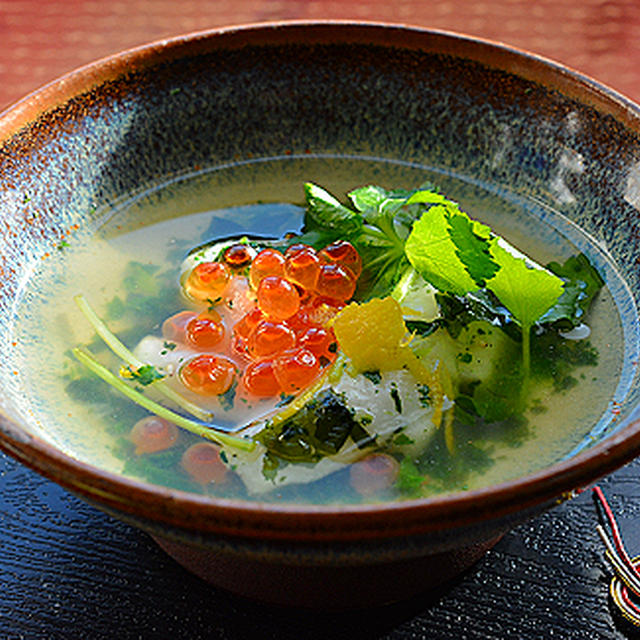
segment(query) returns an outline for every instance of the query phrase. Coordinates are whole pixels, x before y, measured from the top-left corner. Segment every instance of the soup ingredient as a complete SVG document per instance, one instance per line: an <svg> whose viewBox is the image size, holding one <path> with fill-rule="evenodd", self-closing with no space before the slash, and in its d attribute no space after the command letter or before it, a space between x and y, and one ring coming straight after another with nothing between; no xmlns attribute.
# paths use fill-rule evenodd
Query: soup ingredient
<svg viewBox="0 0 640 640"><path fill-rule="evenodd" d="M257 299L258 307L263 314L268 318L275 320L287 320L297 313L300 307L300 296L294 284L283 277L277 275L265 276L261 281L257 290Z"/></svg>
<svg viewBox="0 0 640 640"><path fill-rule="evenodd" d="M356 278L348 268L344 267L337 263L330 263L321 266L316 283L315 289L318 294L334 300L341 301L349 300L354 294L356 286Z"/></svg>
<svg viewBox="0 0 640 640"><path fill-rule="evenodd" d="M192 318L186 323L184 329L186 341L193 346L197 348L209 349L214 347L220 343L225 335L225 329L220 316L213 308ZM173 339L178 338L179 332L175 330Z"/></svg>
<svg viewBox="0 0 640 640"><path fill-rule="evenodd" d="M223 255L224 261L227 264L232 268L238 269L249 265L255 254L251 246L245 243L238 243L232 245L225 250Z"/></svg>
<svg viewBox="0 0 640 640"><path fill-rule="evenodd" d="M83 295L76 295L74 300L84 315L110 349L135 371L139 371L148 365L139 359L113 334L96 314ZM155 377L155 388L178 405L196 417L206 421L212 418L211 414L190 402L162 381L162 375ZM80 356L81 361L88 365L90 357L86 354L76 350L76 357Z"/></svg>
<svg viewBox="0 0 640 640"><path fill-rule="evenodd" d="M251 451L256 447L254 441L224 433L216 429L210 424L202 424L189 419L163 406L126 384L123 380L101 365L85 350L75 347L72 351L75 358L94 374L119 391L135 403L145 408L153 414L163 417L180 427L195 434L231 448L235 448L244 451Z"/></svg>
<svg viewBox="0 0 640 640"><path fill-rule="evenodd" d="M308 206L302 233L272 240L243 238L199 247L185 262L181 283L190 308L171 315L162 323L162 337L147 335L135 349L135 360L159 375L148 380L151 393L164 384L202 410L224 415L242 437L222 433L213 424L207 438L222 445L222 449L204 448L191 464L208 468L222 465L228 477L241 478L245 492L256 495L316 481L341 470L351 491L368 499L388 491L419 495L437 483L436 457L453 475L469 463L480 469L492 455L477 434L522 432L524 413L550 384L567 384L576 363L587 363L588 343L567 349L566 332L584 322L585 312L603 282L583 255L561 264L539 265L432 188L409 191L364 187L349 193L353 210L314 184L305 186ZM188 471L189 476L202 485L222 482L219 478ZM155 411L151 398L140 398L128 387L128 396ZM110 377L93 364L94 370L106 380Z"/></svg>
<svg viewBox="0 0 640 640"><path fill-rule="evenodd" d="M259 358L267 356L272 356L285 351L294 347L296 342L296 334L288 325L282 322L275 322L265 319L260 321L250 333L248 343L248 352L252 358Z"/></svg>
<svg viewBox="0 0 640 640"><path fill-rule="evenodd" d="M358 278L362 271L362 260L359 253L355 249L351 243L343 240L332 243L320 251L320 257L327 262L331 263L335 263L350 271L354 278Z"/></svg>
<svg viewBox="0 0 640 640"><path fill-rule="evenodd" d="M216 355L202 354L193 358L183 365L180 370L180 378L184 385L193 392L207 396L218 396L229 390L236 378L236 368L232 360Z"/></svg>
<svg viewBox="0 0 640 640"><path fill-rule="evenodd" d="M296 244L288 248L285 253L284 274L289 281L307 290L311 291L315 290L322 263L320 255L310 246L303 244Z"/></svg>
<svg viewBox="0 0 640 640"><path fill-rule="evenodd" d="M363 459L352 464L349 470L350 480L351 486L360 494L366 497L370 497L392 486L398 477L400 466L397 460L393 457L387 454L381 453L376 453L370 455Z"/></svg>
<svg viewBox="0 0 640 640"><path fill-rule="evenodd" d="M409 360L413 361L413 353L408 345L407 334L400 305L391 297L375 298L364 304L352 303L342 310L333 323L333 328L341 350L348 356L356 370L362 372L400 369L407 364Z"/></svg>
<svg viewBox="0 0 640 640"><path fill-rule="evenodd" d="M209 300L215 300L221 297L226 287L231 276L230 270L225 263L217 262L205 262L197 265L190 273L184 285L185 293L190 297L196 300L205 302Z"/></svg>
<svg viewBox="0 0 640 640"><path fill-rule="evenodd" d="M138 455L160 452L171 447L178 441L178 429L174 424L164 419L157 416L148 416L136 422L130 433L129 438L135 446L134 453Z"/></svg>
<svg viewBox="0 0 640 640"><path fill-rule="evenodd" d="M275 369L274 362L269 359L253 361L246 368L242 379L242 383L247 392L251 395L261 398L273 397L280 393L280 383L275 375Z"/></svg>
<svg viewBox="0 0 640 640"><path fill-rule="evenodd" d="M321 364L312 351L302 348L286 352L276 359L273 368L274 375L283 393L287 394L296 393L310 385L313 381L317 379L321 371Z"/></svg>
<svg viewBox="0 0 640 640"><path fill-rule="evenodd" d="M249 275L249 279L252 289L257 290L262 280L268 276L282 276L284 272L285 257L278 250L272 249L263 249L256 257L251 264Z"/></svg>
<svg viewBox="0 0 640 640"><path fill-rule="evenodd" d="M187 325L198 316L194 311L182 311L164 320L162 327L162 335L166 340L171 341L185 342L187 339Z"/></svg>
<svg viewBox="0 0 640 640"><path fill-rule="evenodd" d="M530 330L538 322L574 322L579 309L586 309L603 282L586 258L577 258L561 267L554 263L545 268L524 255L485 225L472 219L453 202L433 189L389 190L376 186L363 187L348 193L355 210L348 208L319 186L310 183L304 186L308 204L306 228L310 238L349 240L362 257L366 275L360 288L360 297L373 297L387 294L412 269L445 296L474 296L495 309L501 305L521 328L523 373L527 378L530 367ZM585 287L584 278L594 286ZM305 233L297 241L305 241Z"/></svg>
<svg viewBox="0 0 640 640"><path fill-rule="evenodd" d="M200 442L189 447L184 453L181 460L181 465L185 472L197 483L203 485L207 485L213 483L224 483L227 479L228 473L228 469L221 457L220 449L211 443Z"/></svg>

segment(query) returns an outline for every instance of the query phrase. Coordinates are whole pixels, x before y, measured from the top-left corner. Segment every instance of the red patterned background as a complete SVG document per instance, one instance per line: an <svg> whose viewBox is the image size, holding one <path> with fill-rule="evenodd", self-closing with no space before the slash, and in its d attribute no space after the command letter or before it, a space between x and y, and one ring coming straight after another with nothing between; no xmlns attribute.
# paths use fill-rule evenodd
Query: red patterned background
<svg viewBox="0 0 640 640"><path fill-rule="evenodd" d="M187 32L235 24L286 19L345 19L395 22L457 31L500 41L544 55L583 72L635 99L640 100L640 32L640 2L633 0L445 0L217 0L183 1L171 0L0 0L0 110L39 86L76 67L106 55L153 40Z"/></svg>

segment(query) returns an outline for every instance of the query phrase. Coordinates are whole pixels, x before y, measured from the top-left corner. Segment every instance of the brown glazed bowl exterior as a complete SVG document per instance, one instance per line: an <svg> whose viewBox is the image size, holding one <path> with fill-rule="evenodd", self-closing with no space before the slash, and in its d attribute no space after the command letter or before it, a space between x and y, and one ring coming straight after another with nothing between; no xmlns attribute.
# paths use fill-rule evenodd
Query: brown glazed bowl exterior
<svg viewBox="0 0 640 640"><path fill-rule="evenodd" d="M215 584L244 595L280 603L326 607L362 606L396 600L441 583L469 566L505 531L627 462L640 452L640 429L637 412L635 301L640 289L637 264L640 255L639 212L640 111L637 106L588 78L531 54L460 35L391 25L333 23L255 25L188 35L121 53L72 73L25 98L0 116L0 386L0 447L18 460L110 513L145 530L182 564ZM426 166L556 210L604 244L627 285L619 306L625 329L629 385L616 422L594 437L594 444L542 471L495 486L427 499L357 506L301 506L239 502L166 489L107 472L64 454L29 427L14 380L16 375L9 336L13 306L29 266L59 243L63 233L92 223L96 203L114 202L132 192L193 172L250 159L297 157L307 154L380 158ZM566 154L579 158L579 170L572 171ZM562 195L550 187L560 178L566 188Z"/></svg>

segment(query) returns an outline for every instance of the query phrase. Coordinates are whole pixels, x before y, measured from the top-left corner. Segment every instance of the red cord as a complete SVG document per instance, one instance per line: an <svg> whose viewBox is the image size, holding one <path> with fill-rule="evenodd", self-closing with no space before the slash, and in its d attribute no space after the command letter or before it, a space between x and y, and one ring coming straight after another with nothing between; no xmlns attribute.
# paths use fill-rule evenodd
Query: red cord
<svg viewBox="0 0 640 640"><path fill-rule="evenodd" d="M633 571L636 575L640 576L640 572L638 569L640 562L637 558L635 562L631 560L624 546L615 517L600 487L596 486L592 488L599 501L605 513L611 529L614 543L618 552L629 569ZM640 618L640 608L630 597L629 590L625 584L620 582L620 596L626 606L630 609Z"/></svg>
<svg viewBox="0 0 640 640"><path fill-rule="evenodd" d="M593 490L601 504L602 507L607 517L612 533L614 543L619 553L624 559L625 563L637 573L638 571L632 562L623 544L622 540L615 517L602 491L599 486L594 486Z"/></svg>

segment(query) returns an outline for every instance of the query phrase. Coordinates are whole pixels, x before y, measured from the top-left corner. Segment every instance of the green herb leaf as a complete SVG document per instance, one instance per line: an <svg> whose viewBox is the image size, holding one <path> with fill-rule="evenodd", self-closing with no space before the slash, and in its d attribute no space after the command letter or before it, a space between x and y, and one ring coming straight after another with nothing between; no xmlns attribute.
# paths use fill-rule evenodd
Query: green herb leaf
<svg viewBox="0 0 640 640"><path fill-rule="evenodd" d="M165 375L158 371L155 366L147 364L137 368L135 368L129 365L125 367L122 367L120 371L121 377L134 380L143 386L147 386L159 380L163 379Z"/></svg>
<svg viewBox="0 0 640 640"><path fill-rule="evenodd" d="M307 205L307 215L305 219L305 225L312 228L331 229L347 236L357 232L362 228L362 218L360 214L349 209L340 203L337 199L324 189L312 183L306 183L304 187Z"/></svg>
<svg viewBox="0 0 640 640"><path fill-rule="evenodd" d="M450 235L451 240L456 246L456 255L465 266L470 276L477 283L481 284L495 275L499 267L491 258L488 242L491 236L490 228L476 221L472 221L466 214L459 213L454 215L449 215Z"/></svg>
<svg viewBox="0 0 640 640"><path fill-rule="evenodd" d="M579 254L569 258L562 264L555 262L550 263L546 268L565 280L564 292L555 305L541 318L542 322L551 323L560 321L575 327L583 321L585 315L595 296L604 285L604 281L585 255Z"/></svg>
<svg viewBox="0 0 640 640"><path fill-rule="evenodd" d="M558 300L564 291L563 282L559 277L522 257L515 255L501 245L500 240L496 238L491 242L491 254L496 263L500 265L500 269L492 279L487 282L487 288L493 292L521 326L526 331L545 314Z"/></svg>
<svg viewBox="0 0 640 640"><path fill-rule="evenodd" d="M368 223L376 225L382 217L390 219L403 207L414 192L400 189L392 190L388 190L379 186L371 185L352 190L348 195L356 209L362 213L364 220Z"/></svg>
<svg viewBox="0 0 640 640"><path fill-rule="evenodd" d="M415 441L403 433L399 433L393 440L393 444L399 446L405 446L410 445L415 443Z"/></svg>
<svg viewBox="0 0 640 640"><path fill-rule="evenodd" d="M477 290L479 286L470 273L458 255L459 249L452 238L450 231L450 212L447 206L438 205L433 207L423 215L414 225L405 245L405 252L410 263L422 276L434 286L444 292L461 295ZM491 264L491 259L487 257L486 262Z"/></svg>
<svg viewBox="0 0 640 640"><path fill-rule="evenodd" d="M421 474L416 465L409 457L404 457L401 462L398 475L396 481L396 487L403 493L411 495L418 495L426 478Z"/></svg>

